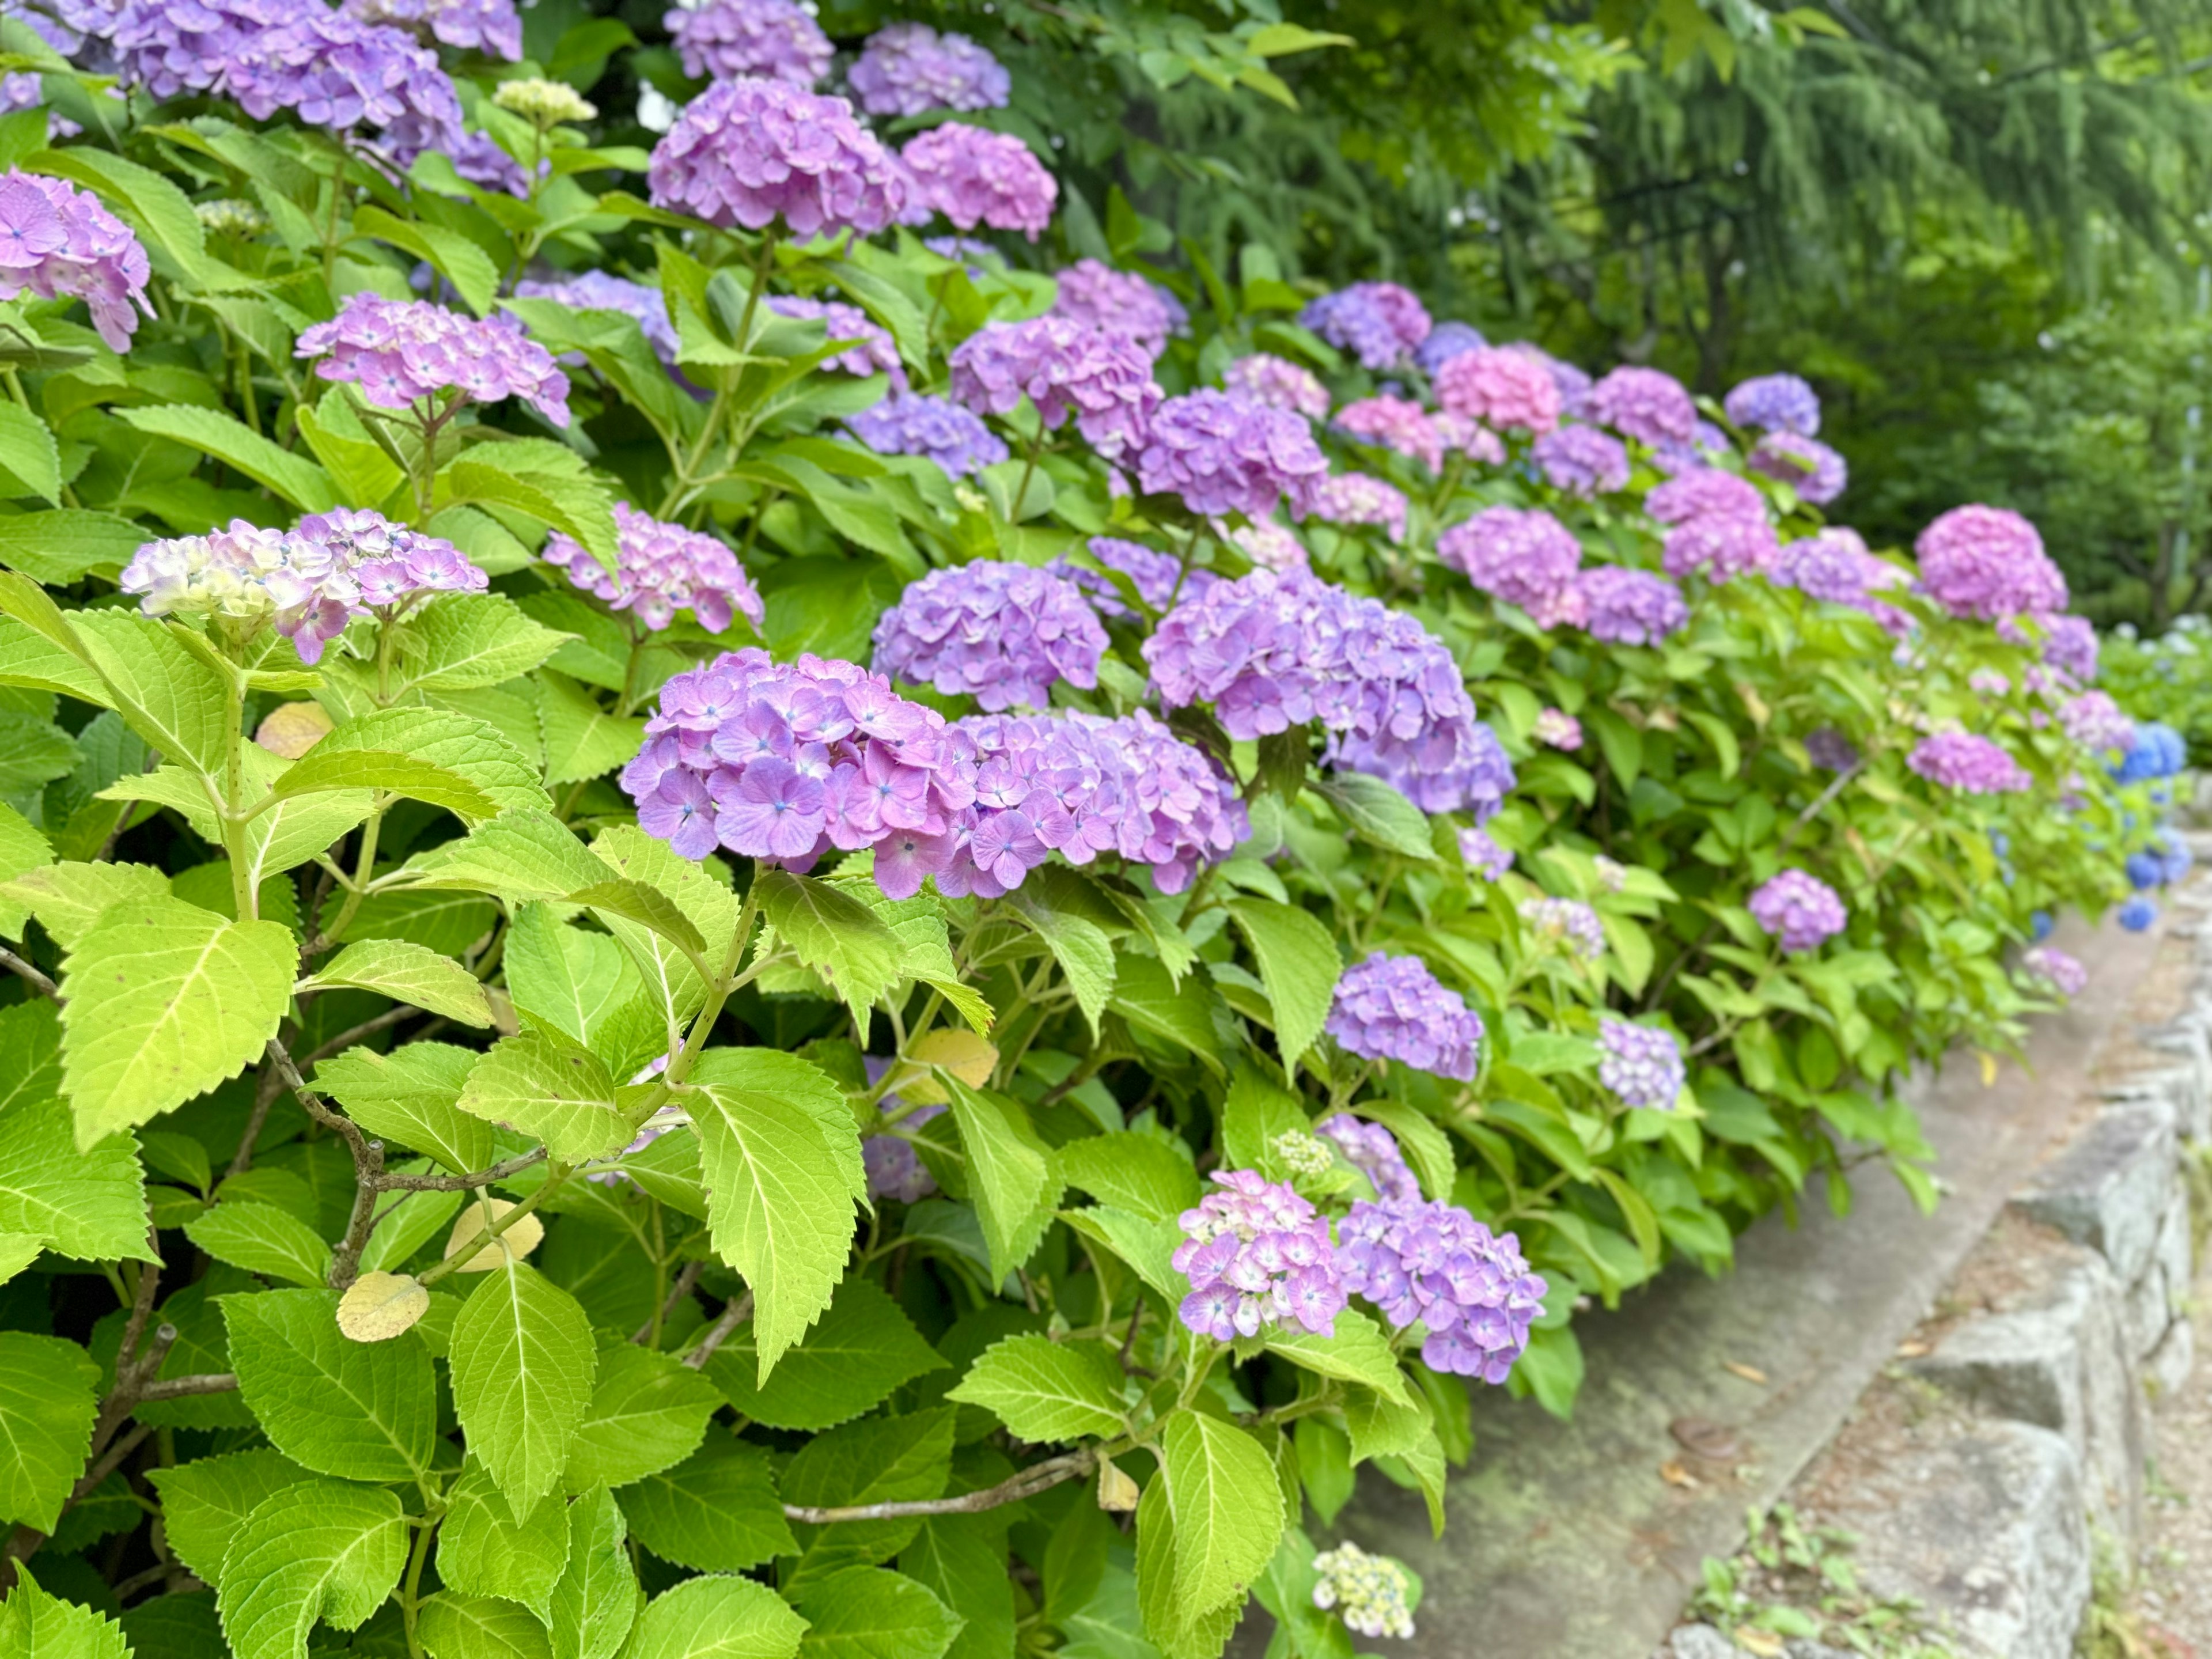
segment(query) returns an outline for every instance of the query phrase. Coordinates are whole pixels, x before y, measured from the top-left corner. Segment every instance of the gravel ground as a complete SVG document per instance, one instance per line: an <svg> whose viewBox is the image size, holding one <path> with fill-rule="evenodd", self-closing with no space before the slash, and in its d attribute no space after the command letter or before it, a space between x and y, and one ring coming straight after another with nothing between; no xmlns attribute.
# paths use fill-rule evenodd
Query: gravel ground
<svg viewBox="0 0 2212 1659"><path fill-rule="evenodd" d="M2205 1310L2212 1308L2212 1279L2201 1271L2193 1298L2199 1335L2194 1370L2185 1386L2154 1408L2156 1452L2152 1468L2148 1534L2140 1559L2140 1575L2133 1603L2136 1632L2154 1653L2162 1649L2168 1659L2212 1659L2212 1355L2207 1354Z"/></svg>

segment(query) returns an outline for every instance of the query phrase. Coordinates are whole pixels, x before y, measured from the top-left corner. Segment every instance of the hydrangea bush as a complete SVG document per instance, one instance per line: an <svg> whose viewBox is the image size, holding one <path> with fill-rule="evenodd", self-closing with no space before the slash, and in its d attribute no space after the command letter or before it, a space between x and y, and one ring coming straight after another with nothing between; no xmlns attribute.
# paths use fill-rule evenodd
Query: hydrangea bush
<svg viewBox="0 0 2212 1659"><path fill-rule="evenodd" d="M88 125L0 115L0 1413L9 1572L0 1648L115 1656L870 1654L907 1659L1095 1652L1212 1659L1257 1595L1295 1659L1412 1632L1419 1582L1331 1533L1362 1465L1419 1494L1438 1525L1480 1388L1570 1410L1582 1371L1573 1321L1680 1260L1718 1271L1761 1213L1848 1193L1876 1164L1934 1203L1928 1150L1895 1085L1954 1044L2000 1054L2084 972L2043 933L2062 908L2147 921L2181 859L2160 828L2180 739L2094 690L2096 646L2026 521L1978 506L1940 519L1912 552L1864 547L1810 386L1781 372L1708 404L1655 368L1571 365L1431 314L1407 290L1103 261L1019 126L984 126L1018 91L983 47L912 19L842 40L789 0L710 0L636 53L672 106L649 153L586 98L628 30L599 19L540 58L511 5L130 1L64 45L9 43Z"/></svg>

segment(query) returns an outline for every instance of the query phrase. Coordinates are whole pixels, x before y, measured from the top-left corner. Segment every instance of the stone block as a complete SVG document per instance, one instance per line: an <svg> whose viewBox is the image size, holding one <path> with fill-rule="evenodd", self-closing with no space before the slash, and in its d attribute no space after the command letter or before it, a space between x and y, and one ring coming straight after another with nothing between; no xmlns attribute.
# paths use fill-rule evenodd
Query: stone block
<svg viewBox="0 0 2212 1659"><path fill-rule="evenodd" d="M1741 1652L1728 1637L1711 1626L1697 1624L1683 1626L1674 1631L1666 1648L1657 1659L1741 1659Z"/></svg>
<svg viewBox="0 0 2212 1659"><path fill-rule="evenodd" d="M2172 1312L2180 1312L2195 1279L2191 1205L2186 1184L2178 1182L2161 1224L2155 1255L2164 1269Z"/></svg>
<svg viewBox="0 0 2212 1659"><path fill-rule="evenodd" d="M2172 1103L2147 1099L2106 1108L2055 1160L2043 1168L2014 1202L2024 1213L2104 1255L2122 1284L2133 1284L2150 1261L2177 1179L2176 1113Z"/></svg>
<svg viewBox="0 0 2212 1659"><path fill-rule="evenodd" d="M2140 1033L2142 1045L2155 1052L2175 1056L2180 1062L2168 1075L2179 1133L2185 1139L2195 1141L2212 1137L2212 1035L2200 1018L2186 1016Z"/></svg>
<svg viewBox="0 0 2212 1659"><path fill-rule="evenodd" d="M2139 1364L2157 1346L2171 1322L2171 1298L2166 1270L2161 1261L2154 1255L2139 1278L2128 1287L2120 1306L2122 1334L2128 1356Z"/></svg>
<svg viewBox="0 0 2212 1659"><path fill-rule="evenodd" d="M2157 1399L2168 1399L2176 1396L2188 1384L2194 1362L2193 1330L2191 1320L2184 1317L2174 1320L2157 1348L2152 1352L2143 1367L2144 1382Z"/></svg>

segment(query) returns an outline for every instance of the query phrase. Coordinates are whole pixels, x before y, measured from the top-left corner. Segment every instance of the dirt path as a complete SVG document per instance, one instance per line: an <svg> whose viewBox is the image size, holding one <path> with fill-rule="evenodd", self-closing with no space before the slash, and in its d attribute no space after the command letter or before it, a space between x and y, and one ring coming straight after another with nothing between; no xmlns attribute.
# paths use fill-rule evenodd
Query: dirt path
<svg viewBox="0 0 2212 1659"><path fill-rule="evenodd" d="M2200 1336L2194 1370L2185 1386L2154 1407L2155 1448L2150 1474L2151 1503L2148 1531L2138 1560L2140 1577L2132 1604L2140 1636L2165 1648L2171 1659L2212 1659L2212 1354ZM2200 1269L2192 1298L2201 1331L2204 1324L2202 1310L2212 1307L2212 1275L2204 1271L2200 1247Z"/></svg>

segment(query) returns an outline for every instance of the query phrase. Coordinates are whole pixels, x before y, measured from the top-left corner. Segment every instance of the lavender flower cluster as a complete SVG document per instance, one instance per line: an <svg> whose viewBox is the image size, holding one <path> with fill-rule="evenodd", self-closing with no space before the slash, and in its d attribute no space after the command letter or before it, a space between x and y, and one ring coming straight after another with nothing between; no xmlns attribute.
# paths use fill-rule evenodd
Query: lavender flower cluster
<svg viewBox="0 0 2212 1659"><path fill-rule="evenodd" d="M1432 330L1430 316L1416 295L1400 285L1383 282L1362 282L1310 302L1300 314L1299 322L1334 346L1352 353L1363 366L1375 371L1398 366L1425 342Z"/></svg>
<svg viewBox="0 0 2212 1659"><path fill-rule="evenodd" d="M407 29L422 45L442 44L459 50L477 52L514 63L523 57L522 24L514 0L346 0L342 10L362 22Z"/></svg>
<svg viewBox="0 0 2212 1659"><path fill-rule="evenodd" d="M896 391L878 403L845 418L847 426L861 442L880 455L921 455L935 462L954 477L967 477L1009 459L1007 447L975 415L947 398Z"/></svg>
<svg viewBox="0 0 2212 1659"><path fill-rule="evenodd" d="M2089 976L2086 967L2067 952L2046 945L2037 945L2024 951L2020 962L2021 973L2030 981L2045 985L2068 1000L2078 996L2087 987Z"/></svg>
<svg viewBox="0 0 2212 1659"><path fill-rule="evenodd" d="M1369 1060L1394 1060L1436 1075L1472 1083L1478 1066L1484 1024L1460 996L1442 984L1419 957L1375 953L1346 970L1340 976L1324 1030L1345 1051Z"/></svg>
<svg viewBox="0 0 2212 1659"><path fill-rule="evenodd" d="M1316 1125L1315 1133L1336 1148L1350 1164L1364 1174L1382 1202L1420 1202L1423 1196L1418 1182L1404 1158L1395 1137L1381 1124L1364 1121L1347 1112L1339 1112Z"/></svg>
<svg viewBox="0 0 2212 1659"><path fill-rule="evenodd" d="M794 664L776 664L762 649L746 648L672 677L661 690L659 709L646 723L646 744L619 776L636 805L640 826L688 858L700 859L717 848L804 869L832 847L849 851L945 836L954 817L975 803L973 744L934 711L897 696L886 680L849 663L803 653ZM877 859L876 880L889 896L911 897L928 871L911 857Z"/></svg>
<svg viewBox="0 0 2212 1659"><path fill-rule="evenodd" d="M1477 720L1457 666L1446 649L1413 617L1321 581L1305 571L1260 570L1184 599L1143 645L1162 702L1170 708L1207 701L1232 737L1249 739L1316 720L1338 736L1331 754L1335 764L1383 778L1428 812L1469 809L1480 823L1494 814L1513 783L1512 770L1494 734Z"/></svg>
<svg viewBox="0 0 2212 1659"><path fill-rule="evenodd" d="M1335 428L1353 439L1386 447L1419 461L1434 474L1442 472L1445 439L1429 414L1417 402L1385 393L1352 402L1338 410L1331 423Z"/></svg>
<svg viewBox="0 0 2212 1659"><path fill-rule="evenodd" d="M1503 848L1485 829L1471 827L1460 830L1457 840L1458 849L1464 865L1487 881L1496 882L1513 866L1514 854Z"/></svg>
<svg viewBox="0 0 2212 1659"><path fill-rule="evenodd" d="M1422 374L1431 378L1454 356L1484 347L1487 343L1485 336L1471 325L1455 319L1436 322L1414 354L1415 365Z"/></svg>
<svg viewBox="0 0 2212 1659"><path fill-rule="evenodd" d="M1330 396L1319 380L1304 367L1267 353L1255 353L1234 360L1223 370L1223 385L1230 393L1316 420L1328 415Z"/></svg>
<svg viewBox="0 0 2212 1659"><path fill-rule="evenodd" d="M1841 495L1848 484L1848 469L1844 459L1836 450L1811 438L1787 431L1770 433L1760 439L1747 459L1750 466L1765 475L1792 486L1802 500L1815 505L1827 505Z"/></svg>
<svg viewBox="0 0 2212 1659"><path fill-rule="evenodd" d="M1088 257L1059 270L1053 313L1079 324L1128 337L1156 360L1164 350L1169 338L1188 328L1188 313L1172 294L1141 276L1117 270Z"/></svg>
<svg viewBox="0 0 2212 1659"><path fill-rule="evenodd" d="M1767 518L1707 513L1687 520L1669 530L1662 547L1662 567L1667 574L1680 579L1698 574L1718 586L1743 574L1765 573L1780 556L1780 542Z"/></svg>
<svg viewBox="0 0 2212 1659"><path fill-rule="evenodd" d="M1598 1072L1601 1085L1630 1108L1668 1111L1675 1108L1686 1080L1686 1065L1678 1040L1668 1031L1619 1020L1601 1019L1598 1042L1601 1051Z"/></svg>
<svg viewBox="0 0 2212 1659"><path fill-rule="evenodd" d="M1393 543L1403 543L1407 537L1410 505L1405 494L1389 483L1366 474L1355 472L1333 475L1322 479L1310 493L1310 516L1340 526L1374 526L1382 527Z"/></svg>
<svg viewBox="0 0 2212 1659"><path fill-rule="evenodd" d="M1714 467L1700 466L1680 472L1647 492L1644 504L1649 515L1663 525L1676 526L1703 517L1738 517L1763 520L1766 517L1766 501L1756 486L1737 475Z"/></svg>
<svg viewBox="0 0 2212 1659"><path fill-rule="evenodd" d="M1318 1578L1312 1593L1313 1604L1324 1610L1336 1609L1347 1629L1370 1638L1413 1637L1416 1632L1408 1605L1410 1578L1406 1568L1390 1558L1369 1554L1348 1540L1315 1556L1313 1565Z"/></svg>
<svg viewBox="0 0 2212 1659"><path fill-rule="evenodd" d="M1212 572L1201 568L1186 569L1183 561L1174 555L1115 538L1094 537L1087 543L1087 550L1102 565L1128 578L1143 603L1155 611L1166 611L1183 592L1195 598L1219 580ZM1077 585L1102 618L1127 619L1133 615L1115 585L1099 572L1076 564L1063 556L1045 568Z"/></svg>
<svg viewBox="0 0 2212 1659"><path fill-rule="evenodd" d="M2068 700L2060 708L2060 725L2072 740L2099 753L2110 750L2128 750L2135 742L2136 725L2107 693L2092 690Z"/></svg>
<svg viewBox="0 0 2212 1659"><path fill-rule="evenodd" d="M1062 680L1085 690L1094 688L1108 640L1098 618L1075 584L1040 568L1003 562L984 561L935 570L907 586L899 602L881 615L873 634L875 668L912 684L928 684L945 695L972 694L987 711L1048 705L1051 684Z"/></svg>
<svg viewBox="0 0 2212 1659"><path fill-rule="evenodd" d="M1341 1224L1337 1260L1344 1291L1368 1298L1395 1330L1419 1323L1427 1328L1421 1361L1432 1370L1502 1383L1522 1353L1548 1289L1546 1280L1531 1272L1513 1234L1494 1235L1465 1210L1442 1201L1374 1204L1356 1201Z"/></svg>
<svg viewBox="0 0 2212 1659"><path fill-rule="evenodd" d="M1784 951L1794 954L1813 951L1845 929L1849 920L1842 899L1830 885L1803 871L1794 867L1784 869L1753 892L1747 903L1752 916L1764 932L1778 939Z"/></svg>
<svg viewBox="0 0 2212 1659"><path fill-rule="evenodd" d="M429 302L392 301L359 291L350 295L335 319L313 325L299 334L294 355L302 359L321 358L315 371L324 380L358 384L366 400L380 408L403 410L448 389L458 390L467 401L491 403L513 395L529 404L556 425L567 426L568 381L545 349L528 338L518 319L505 313L473 320Z"/></svg>
<svg viewBox="0 0 2212 1659"><path fill-rule="evenodd" d="M955 33L941 33L921 22L892 21L867 39L847 78L863 111L879 117L911 118L938 110L969 112L1007 106L1011 96L1011 77L994 56L968 36Z"/></svg>
<svg viewBox="0 0 2212 1659"><path fill-rule="evenodd" d="M1607 565L1583 571L1577 585L1586 616L1583 625L1593 638L1607 644L1655 645L1688 625L1688 607L1679 588L1665 577L1639 570Z"/></svg>
<svg viewBox="0 0 2212 1659"><path fill-rule="evenodd" d="M148 255L133 232L105 208L97 197L64 180L10 170L0 181L0 301L12 300L27 292L45 299L82 299L104 343L118 353L128 349L142 310L152 314L144 294L150 270Z"/></svg>
<svg viewBox="0 0 2212 1659"><path fill-rule="evenodd" d="M1794 374L1781 373L1750 379L1738 384L1727 395L1723 406L1729 420L1740 427L1814 437L1820 432L1822 409L1817 394L1808 382Z"/></svg>
<svg viewBox="0 0 2212 1659"><path fill-rule="evenodd" d="M1923 585L1937 604L1954 617L1994 622L2011 616L2063 612L2069 599L2065 579L2045 552L2039 534L2027 520L2009 510L1971 504L1943 514L1923 530L1915 544Z"/></svg>
<svg viewBox="0 0 2212 1659"><path fill-rule="evenodd" d="M1562 410L1560 392L1554 379L1543 364L1528 354L1506 348L1480 347L1450 356L1436 374L1433 391L1441 407L1447 412L1498 430L1518 428L1540 435L1557 427Z"/></svg>
<svg viewBox="0 0 2212 1659"><path fill-rule="evenodd" d="M720 80L684 109L652 152L647 179L653 204L695 216L717 226L764 229L780 219L795 238L842 234L872 235L897 220L906 207L910 185L902 162L856 123L845 100L811 94L775 79Z"/></svg>
<svg viewBox="0 0 2212 1659"><path fill-rule="evenodd" d="M983 225L995 229L1021 231L1032 243L1048 225L1058 191L1057 181L1020 138L963 124L948 122L915 137L899 155L909 182L907 222L926 222L929 212L941 214L962 232Z"/></svg>
<svg viewBox="0 0 2212 1659"><path fill-rule="evenodd" d="M1662 371L1626 365L1613 370L1592 385L1581 411L1587 418L1656 448L1692 445L1698 436L1699 421L1691 396L1679 382Z"/></svg>
<svg viewBox="0 0 2212 1659"><path fill-rule="evenodd" d="M1208 387L1161 402L1134 457L1139 489L1146 493L1175 493L1193 513L1210 516L1235 512L1261 520L1286 497L1294 513L1304 514L1314 507L1316 487L1329 470L1307 423L1285 411Z"/></svg>
<svg viewBox="0 0 2212 1659"><path fill-rule="evenodd" d="M1909 754L1905 763L1913 773L1942 787L1969 793L2019 793L2032 787L2033 778L2005 749L1987 738L1960 731L1946 731L1924 738Z"/></svg>
<svg viewBox="0 0 2212 1659"><path fill-rule="evenodd" d="M809 13L793 0L710 0L695 9L672 9L664 22L678 49L685 75L722 82L756 76L810 90L828 72L835 52L832 44Z"/></svg>
<svg viewBox="0 0 2212 1659"><path fill-rule="evenodd" d="M664 365L673 366L680 343L660 289L595 270L554 281L524 279L514 285L515 298L550 300L578 311L603 310L629 317L639 324L647 343Z"/></svg>
<svg viewBox="0 0 2212 1659"><path fill-rule="evenodd" d="M1550 628L1585 620L1589 611L1577 578L1582 556L1581 545L1571 532L1545 509L1497 506L1484 509L1471 519L1446 531L1438 539L1436 550L1442 562L1463 573L1478 590L1528 611L1540 626Z"/></svg>
<svg viewBox="0 0 2212 1659"><path fill-rule="evenodd" d="M1197 1334L1226 1342L1294 1324L1310 1333L1333 1336L1336 1315L1346 1306L1346 1297L1327 1220L1286 1183L1270 1183L1254 1170L1217 1171L1211 1178L1224 1190L1210 1194L1178 1219L1185 1237L1170 1258L1174 1269L1185 1274L1193 1288L1178 1310L1183 1325Z"/></svg>
<svg viewBox="0 0 2212 1659"><path fill-rule="evenodd" d="M573 585L594 595L617 611L631 611L647 629L668 629L678 611L690 609L706 629L719 634L731 626L733 611L745 616L757 629L764 623L764 602L732 551L715 537L656 520L625 503L616 503L613 513L617 532L617 568L611 573L574 538L558 530L548 536L542 552L544 562L562 569Z"/></svg>
<svg viewBox="0 0 2212 1659"><path fill-rule="evenodd" d="M1103 458L1113 461L1143 441L1163 394L1152 377L1152 360L1134 341L1062 318L1047 316L1022 322L988 324L955 349L948 359L951 395L978 415L1007 416L1028 396L1047 428L1057 428L1073 415L1078 431Z"/></svg>
<svg viewBox="0 0 2212 1659"><path fill-rule="evenodd" d="M1601 921L1593 908L1583 902L1547 896L1523 897L1517 908L1521 921L1538 948L1553 948L1577 960L1593 963L1603 956L1607 947Z"/></svg>
<svg viewBox="0 0 2212 1659"><path fill-rule="evenodd" d="M1561 426L1536 438L1529 454L1553 488L1583 499L1622 491L1631 481L1631 461L1620 441L1595 428L1577 423Z"/></svg>

